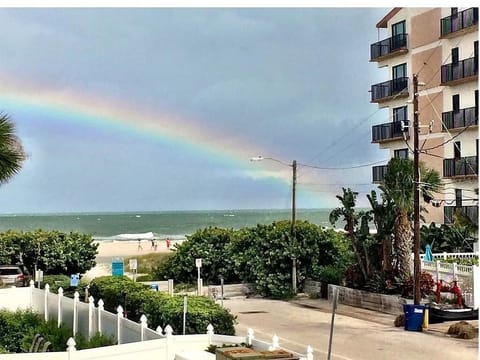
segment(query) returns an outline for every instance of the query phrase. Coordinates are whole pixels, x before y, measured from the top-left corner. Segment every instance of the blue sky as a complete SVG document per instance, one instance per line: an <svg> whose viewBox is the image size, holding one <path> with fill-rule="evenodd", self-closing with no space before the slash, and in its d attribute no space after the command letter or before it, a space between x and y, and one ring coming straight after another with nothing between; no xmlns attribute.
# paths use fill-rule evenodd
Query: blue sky
<svg viewBox="0 0 480 360"><path fill-rule="evenodd" d="M347 167L378 162L389 157L371 143L371 125L388 122L386 113L368 102L370 85L386 80L388 75L368 61L370 44L379 40L375 24L390 10L377 8L253 9L177 9L173 8L117 9L0 8L1 34L0 80L6 95L11 87L21 94L23 85L37 105L0 95L0 110L11 117L29 157L19 175L0 187L0 213L13 213L262 208L288 208L290 204L289 167L270 161L248 162L249 156L263 155L290 163L294 158L301 164L323 167ZM130 129L103 123L73 111L42 107L42 100L48 91L81 94L94 99L99 103L119 104L135 112L146 111L172 117L171 123L177 128L177 138L135 131L135 120L130 120ZM335 197L344 185L358 191L362 202L371 185L371 166L347 170L320 170L298 165L298 207L331 207L337 204ZM206 150L184 128L215 134Z"/></svg>

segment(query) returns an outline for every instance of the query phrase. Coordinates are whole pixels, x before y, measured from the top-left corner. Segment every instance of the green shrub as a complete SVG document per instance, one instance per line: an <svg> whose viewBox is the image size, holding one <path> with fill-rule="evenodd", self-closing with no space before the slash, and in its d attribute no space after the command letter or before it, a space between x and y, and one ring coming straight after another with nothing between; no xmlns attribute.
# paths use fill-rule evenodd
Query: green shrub
<svg viewBox="0 0 480 360"><path fill-rule="evenodd" d="M183 296L170 296L164 293L152 291L148 286L136 283L126 277L101 277L93 280L91 284L90 293L96 299L102 299L107 310L116 312L116 308L120 305L126 310L129 319L138 322L142 314L146 315L150 327L155 328L160 325L163 329L169 324L177 334L182 333L183 323ZM189 296L186 325L186 334L193 334L204 333L209 323L213 325L216 333L228 335L233 335L235 317L226 310L207 297Z"/></svg>
<svg viewBox="0 0 480 360"><path fill-rule="evenodd" d="M67 275L79 273L83 273L95 266L95 259L97 252L98 244L94 243L91 235L72 232L68 233L64 233L57 231L45 231L40 229L28 232L10 230L0 234L0 263L22 263L33 273L36 264L46 274L63 274Z"/></svg>
<svg viewBox="0 0 480 360"><path fill-rule="evenodd" d="M4 310L0 310L0 346L6 351L12 353L17 353L22 351L22 345L25 334L39 326L43 321L38 314L35 313L30 310L19 310L15 312L12 312Z"/></svg>
<svg viewBox="0 0 480 360"><path fill-rule="evenodd" d="M449 257L446 259L442 259L439 261L443 262L452 263L456 263L459 265L473 266L474 265L478 266L479 264L479 260L478 256L476 256L472 258L461 258Z"/></svg>

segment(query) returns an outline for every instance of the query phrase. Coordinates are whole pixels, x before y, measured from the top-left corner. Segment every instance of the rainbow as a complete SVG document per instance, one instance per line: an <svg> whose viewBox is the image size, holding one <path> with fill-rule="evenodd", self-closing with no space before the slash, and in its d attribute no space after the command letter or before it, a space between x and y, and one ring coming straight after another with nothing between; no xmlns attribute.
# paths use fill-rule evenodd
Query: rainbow
<svg viewBox="0 0 480 360"><path fill-rule="evenodd" d="M240 137L226 134L218 130L201 126L198 122L171 114L163 113L143 107L140 109L128 104L103 97L92 96L70 88L66 89L57 89L47 86L20 82L0 75L0 110L9 113L8 107L28 107L49 113L61 114L62 121L76 122L85 125L107 128L165 142L177 146L194 154L214 159L218 162L230 168L239 170L240 176L246 176L256 179L269 179L290 186L291 182L291 169L279 169L275 164L270 165L266 162L260 166L251 164L249 160L252 156L260 154L267 156L272 155L269 151L246 141ZM315 175L315 181L319 182L319 178ZM318 198L318 194L313 195Z"/></svg>

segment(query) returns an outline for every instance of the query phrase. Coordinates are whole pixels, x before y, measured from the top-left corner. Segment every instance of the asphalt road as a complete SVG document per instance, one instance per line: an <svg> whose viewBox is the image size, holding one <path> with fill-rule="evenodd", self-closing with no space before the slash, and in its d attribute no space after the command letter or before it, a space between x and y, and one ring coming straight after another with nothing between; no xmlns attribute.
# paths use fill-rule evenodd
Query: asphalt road
<svg viewBox="0 0 480 360"><path fill-rule="evenodd" d="M441 335L435 335L424 333L407 331L393 326L343 315L336 315L331 360L389 360L393 359L422 360L448 360L452 359L473 360L478 358L478 340L460 340ZM323 312L316 309L307 308L287 302L263 299L233 299L224 301L224 306L237 316L238 323L236 329L238 335L245 335L249 327L255 331L255 338L270 342L275 333L279 338L281 346L290 350L305 354L308 344L314 349L314 360L327 359L331 317L331 313Z"/></svg>

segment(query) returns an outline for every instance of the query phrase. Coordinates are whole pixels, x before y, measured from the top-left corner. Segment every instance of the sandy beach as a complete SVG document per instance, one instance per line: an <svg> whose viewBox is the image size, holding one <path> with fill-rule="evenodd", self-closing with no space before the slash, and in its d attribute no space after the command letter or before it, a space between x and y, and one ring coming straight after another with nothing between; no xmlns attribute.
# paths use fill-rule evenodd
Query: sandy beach
<svg viewBox="0 0 480 360"><path fill-rule="evenodd" d="M139 247L139 242L135 240L136 241L115 241L111 242L99 241L95 242L99 244L98 253L96 257L96 266L85 273L84 277L90 279L101 276L110 275L111 273L111 263L113 258L120 257L124 258L158 252L167 252L172 251L167 248L166 240L157 241L157 249L152 248L151 240L142 240L140 243L141 247ZM185 240L172 240L170 243L170 249L174 248L175 244L180 243ZM125 271L128 271L128 264L125 264Z"/></svg>

